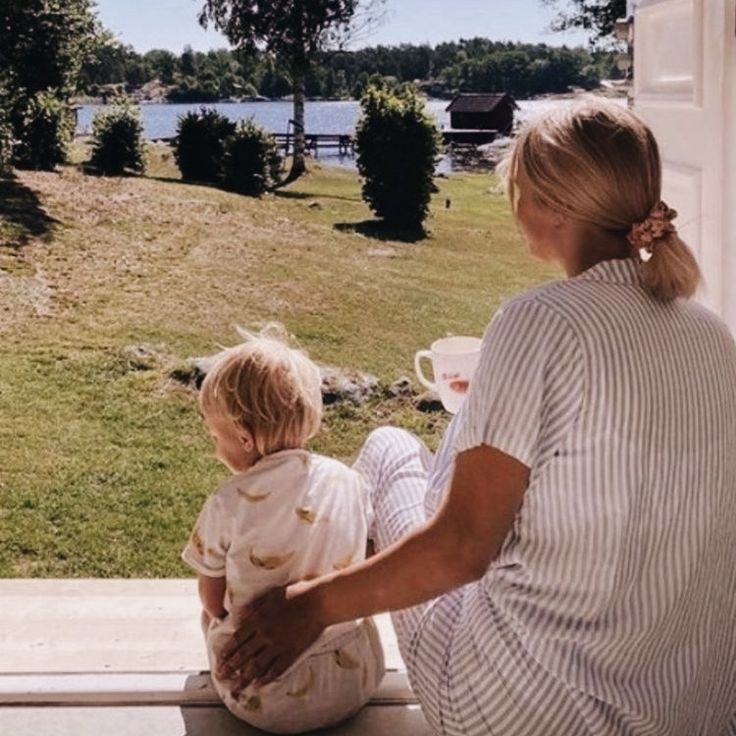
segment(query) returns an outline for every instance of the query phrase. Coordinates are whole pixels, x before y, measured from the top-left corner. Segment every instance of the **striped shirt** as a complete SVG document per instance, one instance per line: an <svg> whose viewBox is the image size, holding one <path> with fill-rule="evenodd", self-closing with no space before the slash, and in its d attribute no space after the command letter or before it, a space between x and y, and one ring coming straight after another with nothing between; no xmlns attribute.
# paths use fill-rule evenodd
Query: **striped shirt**
<svg viewBox="0 0 736 736"><path fill-rule="evenodd" d="M636 260L604 261L576 277L537 288L502 305L486 331L481 361L465 405L454 419L437 454L426 498L428 516L437 509L450 481L456 453L484 443L519 459L532 470L522 507L498 557L480 582L437 600L415 642L413 668L442 683L431 720L443 723L444 733L554 734L571 733L689 736L722 736L736 712L736 347L727 327L714 315L693 301L657 302L640 287Z"/></svg>

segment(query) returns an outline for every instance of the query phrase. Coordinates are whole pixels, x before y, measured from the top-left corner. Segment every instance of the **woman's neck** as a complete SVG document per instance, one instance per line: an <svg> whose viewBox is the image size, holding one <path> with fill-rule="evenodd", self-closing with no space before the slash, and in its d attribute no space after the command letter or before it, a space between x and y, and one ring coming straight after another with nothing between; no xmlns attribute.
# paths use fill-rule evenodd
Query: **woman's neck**
<svg viewBox="0 0 736 736"><path fill-rule="evenodd" d="M608 231L594 230L581 224L571 229L565 245L560 249L560 262L569 278L576 276L603 261L630 258L632 254L632 249L625 235Z"/></svg>

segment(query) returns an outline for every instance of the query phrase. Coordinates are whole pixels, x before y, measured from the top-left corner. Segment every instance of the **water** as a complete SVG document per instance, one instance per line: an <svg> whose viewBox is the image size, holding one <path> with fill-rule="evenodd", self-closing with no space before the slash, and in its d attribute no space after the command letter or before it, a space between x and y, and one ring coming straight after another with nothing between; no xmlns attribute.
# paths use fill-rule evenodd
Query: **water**
<svg viewBox="0 0 736 736"><path fill-rule="evenodd" d="M317 101L305 103L305 127L307 132L322 133L353 133L360 114L360 104L356 101ZM293 114L293 104L289 101L272 101L267 102L218 103L207 104L234 121L250 118L273 133L286 133ZM173 137L176 133L177 119L188 111L199 109L200 104L141 104L145 137L149 139ZM517 117L522 120L568 102L567 100L549 99L519 101ZM445 110L450 102L446 100L428 100L425 107L435 118L439 127L449 127L449 115ZM84 105L79 111L77 133L89 134L94 115L103 108L97 105ZM336 150L328 149L319 152L320 162L355 167L354 157L346 156L339 157ZM451 164L446 161L440 166L440 170L451 170Z"/></svg>

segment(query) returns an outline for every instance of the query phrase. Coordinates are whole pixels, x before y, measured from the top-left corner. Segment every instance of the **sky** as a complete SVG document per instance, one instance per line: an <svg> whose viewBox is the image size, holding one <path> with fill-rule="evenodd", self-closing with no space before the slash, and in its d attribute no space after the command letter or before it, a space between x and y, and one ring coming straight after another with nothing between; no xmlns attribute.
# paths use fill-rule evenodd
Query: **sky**
<svg viewBox="0 0 736 736"><path fill-rule="evenodd" d="M556 13L539 0L386 0L386 20L371 36L364 39L360 45L394 45L402 43L436 43L480 36L492 39L563 45L586 44L587 35L579 32L555 33L549 31L549 24ZM195 50L228 47L226 39L216 32L202 30L196 19L203 0L96 0L99 17L105 27L114 32L119 40L141 52L156 48L165 48L178 53L189 43Z"/></svg>

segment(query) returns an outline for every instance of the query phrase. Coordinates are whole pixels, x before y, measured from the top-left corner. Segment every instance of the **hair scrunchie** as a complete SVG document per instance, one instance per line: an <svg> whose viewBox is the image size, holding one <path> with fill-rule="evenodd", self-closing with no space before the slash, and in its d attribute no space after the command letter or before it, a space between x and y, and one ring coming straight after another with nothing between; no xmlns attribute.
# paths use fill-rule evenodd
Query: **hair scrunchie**
<svg viewBox="0 0 736 736"><path fill-rule="evenodd" d="M633 224L627 236L632 246L638 250L641 260L646 262L651 258L655 242L676 230L671 221L677 216L677 212L669 207L665 202L660 200L652 209L647 217L641 222Z"/></svg>

